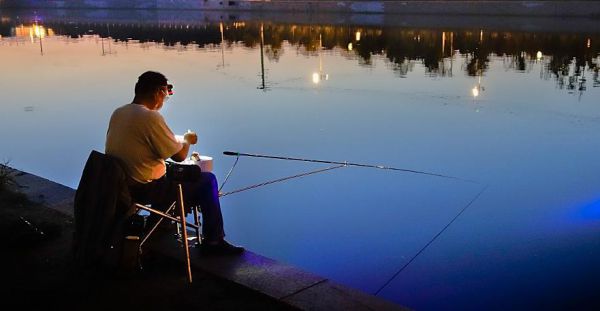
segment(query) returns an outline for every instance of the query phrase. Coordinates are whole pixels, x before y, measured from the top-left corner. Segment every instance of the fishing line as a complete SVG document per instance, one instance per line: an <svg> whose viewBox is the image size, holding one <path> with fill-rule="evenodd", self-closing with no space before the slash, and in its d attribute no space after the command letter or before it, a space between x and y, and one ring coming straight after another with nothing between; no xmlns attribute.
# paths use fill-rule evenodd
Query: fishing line
<svg viewBox="0 0 600 311"><path fill-rule="evenodd" d="M220 197L240 192L271 184L322 172L339 168L351 166L380 169L406 172L459 180L472 183L480 184L479 182L446 175L415 170L378 165L371 165L367 164L332 161L287 157L244 153L228 151L222 153L229 156L236 156L236 161L225 179L226 181L241 155L242 156L282 160L334 164L338 165L326 168L277 179L253 185L229 192L222 193L218 192ZM405 264L396 271L373 295L377 295L387 286L419 256L457 220L485 191L490 185L485 185L479 193L467 204L428 242Z"/></svg>
<svg viewBox="0 0 600 311"><path fill-rule="evenodd" d="M223 197L232 194L260 187L275 183L284 181L296 178L304 177L310 175L327 171L339 168L345 167L348 165L343 164L321 169L315 170L290 176L277 179L264 182L239 189L223 193L219 193L219 197Z"/></svg>
<svg viewBox="0 0 600 311"><path fill-rule="evenodd" d="M481 191L457 214L456 214L454 218L439 231L431 240L420 249L417 253L381 286L373 295L378 295L385 287L405 269L422 253L454 222L463 212L475 202L488 187L490 185L485 185Z"/></svg>
<svg viewBox="0 0 600 311"><path fill-rule="evenodd" d="M232 166L224 179L224 180L218 190L219 193L221 193L221 191L227 181L232 173L237 164L239 160L239 156L237 156L235 161L233 165Z"/></svg>

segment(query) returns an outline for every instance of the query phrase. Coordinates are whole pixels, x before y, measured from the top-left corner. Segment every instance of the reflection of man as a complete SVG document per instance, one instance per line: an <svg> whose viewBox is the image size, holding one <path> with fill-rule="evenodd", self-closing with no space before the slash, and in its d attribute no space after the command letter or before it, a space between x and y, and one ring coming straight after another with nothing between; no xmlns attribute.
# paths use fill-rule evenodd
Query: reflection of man
<svg viewBox="0 0 600 311"><path fill-rule="evenodd" d="M107 134L105 150L106 154L119 158L124 164L125 169L131 178L130 190L136 201L164 206L166 202L174 200L176 193L172 183L165 176L166 171L165 160L169 158L175 161L183 161L187 156L190 146L197 143L197 137L195 133L185 133L183 142L178 141L159 112L171 93L172 85L168 84L165 76L157 72L148 71L140 76L135 86L135 97L131 104L127 104L115 110L111 117ZM203 222L203 241L201 249L203 253L212 254L238 254L243 252L243 248L234 246L224 240L223 220L220 207L216 177L212 173L202 172L198 181L182 183L186 203L200 205Z"/></svg>

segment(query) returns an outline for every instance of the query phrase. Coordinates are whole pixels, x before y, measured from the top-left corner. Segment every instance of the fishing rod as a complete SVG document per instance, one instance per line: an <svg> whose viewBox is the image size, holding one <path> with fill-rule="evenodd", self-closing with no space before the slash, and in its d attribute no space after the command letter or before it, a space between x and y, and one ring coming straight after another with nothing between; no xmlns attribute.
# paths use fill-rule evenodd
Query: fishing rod
<svg viewBox="0 0 600 311"><path fill-rule="evenodd" d="M378 165L374 165L358 163L353 163L345 161L344 162L336 161L319 160L298 158L268 155L254 154L245 153L230 151L224 151L223 154L229 156L234 156L238 157L242 156L249 157L262 158L295 161L309 162L316 163L335 164L339 165L360 167L367 168L372 168L386 170L398 171L432 176L460 180L470 182L475 182L457 177L434 173L422 171Z"/></svg>
<svg viewBox="0 0 600 311"><path fill-rule="evenodd" d="M308 159L267 155L253 154L243 153L230 151L226 151L222 154L229 156L235 156L236 160L233 166L227 175L226 180L228 179L241 156L296 161L332 164L337 165L325 168L265 182L253 185L232 191L223 193L219 192L220 197L252 189L274 183L327 171L339 168L351 166L371 168L406 172L455 179L467 182L481 184L478 182L451 176L414 170L377 165L373 165L357 163ZM487 189L490 185L485 185L470 202L463 207L454 217L415 254L390 277L375 291L374 295L377 295L386 287L403 271L432 244L473 204Z"/></svg>

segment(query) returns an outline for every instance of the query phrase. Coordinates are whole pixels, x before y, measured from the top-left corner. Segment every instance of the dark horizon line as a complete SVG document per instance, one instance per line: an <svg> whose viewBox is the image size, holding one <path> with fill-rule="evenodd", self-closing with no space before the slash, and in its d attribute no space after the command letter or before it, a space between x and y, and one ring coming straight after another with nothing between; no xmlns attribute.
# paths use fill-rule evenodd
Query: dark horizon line
<svg viewBox="0 0 600 311"><path fill-rule="evenodd" d="M8 10L0 10L1 20L28 22L38 21L91 23L157 24L182 25L204 25L217 22L259 22L285 24L300 24L305 25L314 24L356 26L398 27L433 29L461 29L478 28L490 31L519 31L584 33L600 33L600 18L579 17L565 18L517 16L470 15L441 14L378 15L357 13L309 12L303 14L287 12L215 11L185 10L170 11L164 10L98 9L94 10L68 9L12 9Z"/></svg>

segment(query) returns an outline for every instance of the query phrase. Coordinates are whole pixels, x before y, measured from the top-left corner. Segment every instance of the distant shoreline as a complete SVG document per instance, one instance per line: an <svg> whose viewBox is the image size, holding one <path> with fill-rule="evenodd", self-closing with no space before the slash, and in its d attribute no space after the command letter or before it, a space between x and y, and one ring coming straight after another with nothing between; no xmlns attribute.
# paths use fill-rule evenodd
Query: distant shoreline
<svg viewBox="0 0 600 311"><path fill-rule="evenodd" d="M0 10L0 35L9 36L11 27L39 22L43 24L56 26L110 24L114 27L120 26L153 27L157 28L204 27L208 25L223 22L229 23L246 22L304 25L352 26L373 27L399 27L407 29L441 29L445 30L472 29L491 31L545 32L552 33L582 33L595 34L600 33L600 21L594 18L579 16L569 18L546 16L512 16L425 14L407 14L403 15L385 14L315 12L304 13L300 12L206 10L175 10L89 9L39 9L8 9Z"/></svg>
<svg viewBox="0 0 600 311"><path fill-rule="evenodd" d="M464 1L460 0L440 1L394 1L356 0L351 1L309 0L272 0L268 1L254 0L116 0L79 0L69 1L11 0L0 0L0 9L132 9L155 10L199 10L206 11L215 10L238 11L267 12L287 12L317 14L322 13L369 14L398 14L409 15L418 14L447 15L508 16L565 17L585 17L600 19L600 1L587 0L571 1L520 1L516 0L494 1Z"/></svg>

